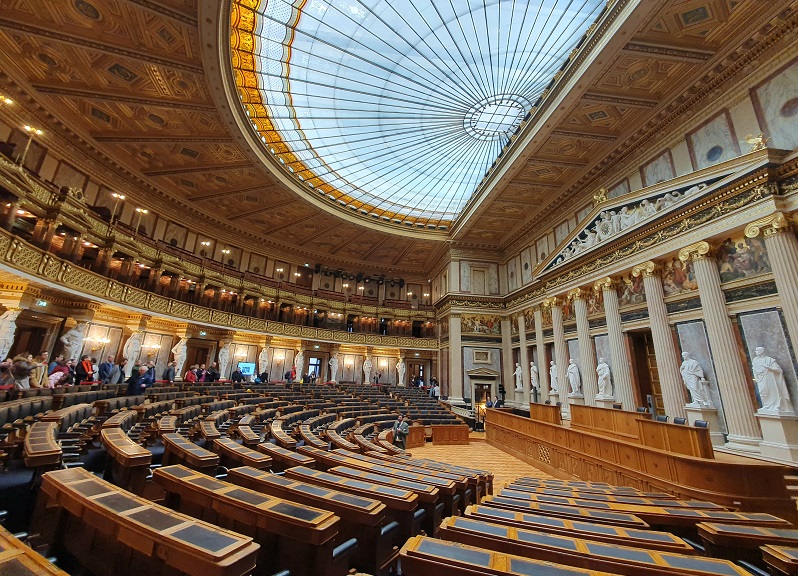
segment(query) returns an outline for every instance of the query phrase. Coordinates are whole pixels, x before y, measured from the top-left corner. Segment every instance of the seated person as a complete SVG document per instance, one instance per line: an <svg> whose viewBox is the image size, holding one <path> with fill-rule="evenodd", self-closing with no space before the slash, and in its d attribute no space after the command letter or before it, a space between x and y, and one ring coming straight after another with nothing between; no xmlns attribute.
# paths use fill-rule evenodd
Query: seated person
<svg viewBox="0 0 798 576"><path fill-rule="evenodd" d="M240 369L236 368L233 372L231 376L231 379L233 383L240 383L245 381L245 378L241 372Z"/></svg>
<svg viewBox="0 0 798 576"><path fill-rule="evenodd" d="M147 366L141 365L138 370L133 372L127 382L127 396L133 396L143 394L146 390L148 388L152 387L154 382L150 374Z"/></svg>

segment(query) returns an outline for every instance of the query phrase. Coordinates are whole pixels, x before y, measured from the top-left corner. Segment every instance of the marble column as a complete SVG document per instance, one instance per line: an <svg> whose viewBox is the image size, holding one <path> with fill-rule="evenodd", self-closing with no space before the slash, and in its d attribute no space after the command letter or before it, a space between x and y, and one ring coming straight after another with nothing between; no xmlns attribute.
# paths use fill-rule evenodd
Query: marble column
<svg viewBox="0 0 798 576"><path fill-rule="evenodd" d="M617 292L615 283L610 277L595 283L594 289L602 291L607 327L614 392L617 401L622 403L622 408L627 411L635 411L636 405L632 384L629 359L627 355L622 331Z"/></svg>
<svg viewBox="0 0 798 576"><path fill-rule="evenodd" d="M498 383L494 394L500 395L505 402L514 404L514 397L515 381L513 373L515 367L515 363L513 359L512 338L512 320L509 318L503 318L500 323L502 339L502 355L503 359L501 373L502 371L501 381L504 385L505 393L504 395L499 394L499 390Z"/></svg>
<svg viewBox="0 0 798 576"><path fill-rule="evenodd" d="M519 354L519 360L522 370L522 385L523 395L521 401L521 407L525 407L531 400L530 391L529 357L527 348L526 337L526 323L523 313L519 313L517 317L517 323L519 334L519 343L520 347Z"/></svg>
<svg viewBox="0 0 798 576"><path fill-rule="evenodd" d="M534 311L535 335L535 343L537 355L537 362L540 390L540 402L543 403L549 399L549 380L548 363L546 360L542 318L542 311L539 305Z"/></svg>
<svg viewBox="0 0 798 576"><path fill-rule="evenodd" d="M723 402L723 407L728 429L727 447L740 450L758 452L761 435L754 415L755 409L752 402L748 382L750 378L742 364L732 324L727 311L716 262L710 253L710 245L706 242L698 242L679 251L679 257L684 263L692 259L694 272L698 286L704 321L711 350L718 384Z"/></svg>
<svg viewBox="0 0 798 576"><path fill-rule="evenodd" d="M569 390L567 375L568 362L567 347L564 334L562 307L562 302L556 298L551 301L554 344L554 360L557 367L557 387L563 407L567 407L567 394Z"/></svg>
<svg viewBox="0 0 798 576"><path fill-rule="evenodd" d="M469 389L467 394L464 388L461 335L461 316L458 314L450 314L449 319L449 379L450 401L455 402L461 402L464 397L470 397L471 393Z"/></svg>
<svg viewBox="0 0 798 576"><path fill-rule="evenodd" d="M579 288L572 291L569 295L573 299L576 320L579 354L579 362L585 405L596 406L595 398L598 393L595 350L590 338L590 330L587 315L587 304L585 291Z"/></svg>
<svg viewBox="0 0 798 576"><path fill-rule="evenodd" d="M746 236L753 238L763 232L774 279L782 306L782 311L786 326L792 342L798 342L798 238L783 213L778 212L768 217L754 222L748 225L745 230Z"/></svg>
<svg viewBox="0 0 798 576"><path fill-rule="evenodd" d="M668 314L664 300L664 293L661 276L661 269L656 263L649 261L634 268L632 273L635 278L642 275L656 360L665 413L672 417L686 417L684 387L679 370L680 362L674 343L668 318Z"/></svg>

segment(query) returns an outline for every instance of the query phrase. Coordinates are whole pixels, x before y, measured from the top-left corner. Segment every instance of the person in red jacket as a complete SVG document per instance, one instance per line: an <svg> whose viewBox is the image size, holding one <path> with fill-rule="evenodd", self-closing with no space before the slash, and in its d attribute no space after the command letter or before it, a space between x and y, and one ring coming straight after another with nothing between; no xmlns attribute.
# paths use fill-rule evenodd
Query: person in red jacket
<svg viewBox="0 0 798 576"><path fill-rule="evenodd" d="M79 364L76 366L75 371L76 379L78 384L85 381L94 381L94 373L90 355L83 355Z"/></svg>

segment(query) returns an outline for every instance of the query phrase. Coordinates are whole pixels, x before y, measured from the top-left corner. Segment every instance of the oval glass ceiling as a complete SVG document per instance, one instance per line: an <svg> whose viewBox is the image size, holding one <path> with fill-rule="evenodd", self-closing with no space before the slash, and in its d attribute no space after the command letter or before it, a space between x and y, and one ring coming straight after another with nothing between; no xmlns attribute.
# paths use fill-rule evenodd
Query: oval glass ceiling
<svg viewBox="0 0 798 576"><path fill-rule="evenodd" d="M309 190L361 215L409 225L429 227L447 226L455 219L519 125L607 3L603 0L302 0L234 0L231 42L237 84L249 118L272 154Z"/></svg>

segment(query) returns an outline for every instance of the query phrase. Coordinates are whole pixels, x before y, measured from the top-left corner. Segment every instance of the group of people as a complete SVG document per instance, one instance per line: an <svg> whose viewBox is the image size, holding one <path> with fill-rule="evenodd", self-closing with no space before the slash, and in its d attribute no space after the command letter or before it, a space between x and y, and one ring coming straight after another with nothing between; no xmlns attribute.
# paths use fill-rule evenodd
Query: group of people
<svg viewBox="0 0 798 576"><path fill-rule="evenodd" d="M183 381L191 383L202 382L217 382L221 377L217 362L212 362L209 368L206 368L206 364L194 364L189 368L183 377Z"/></svg>

